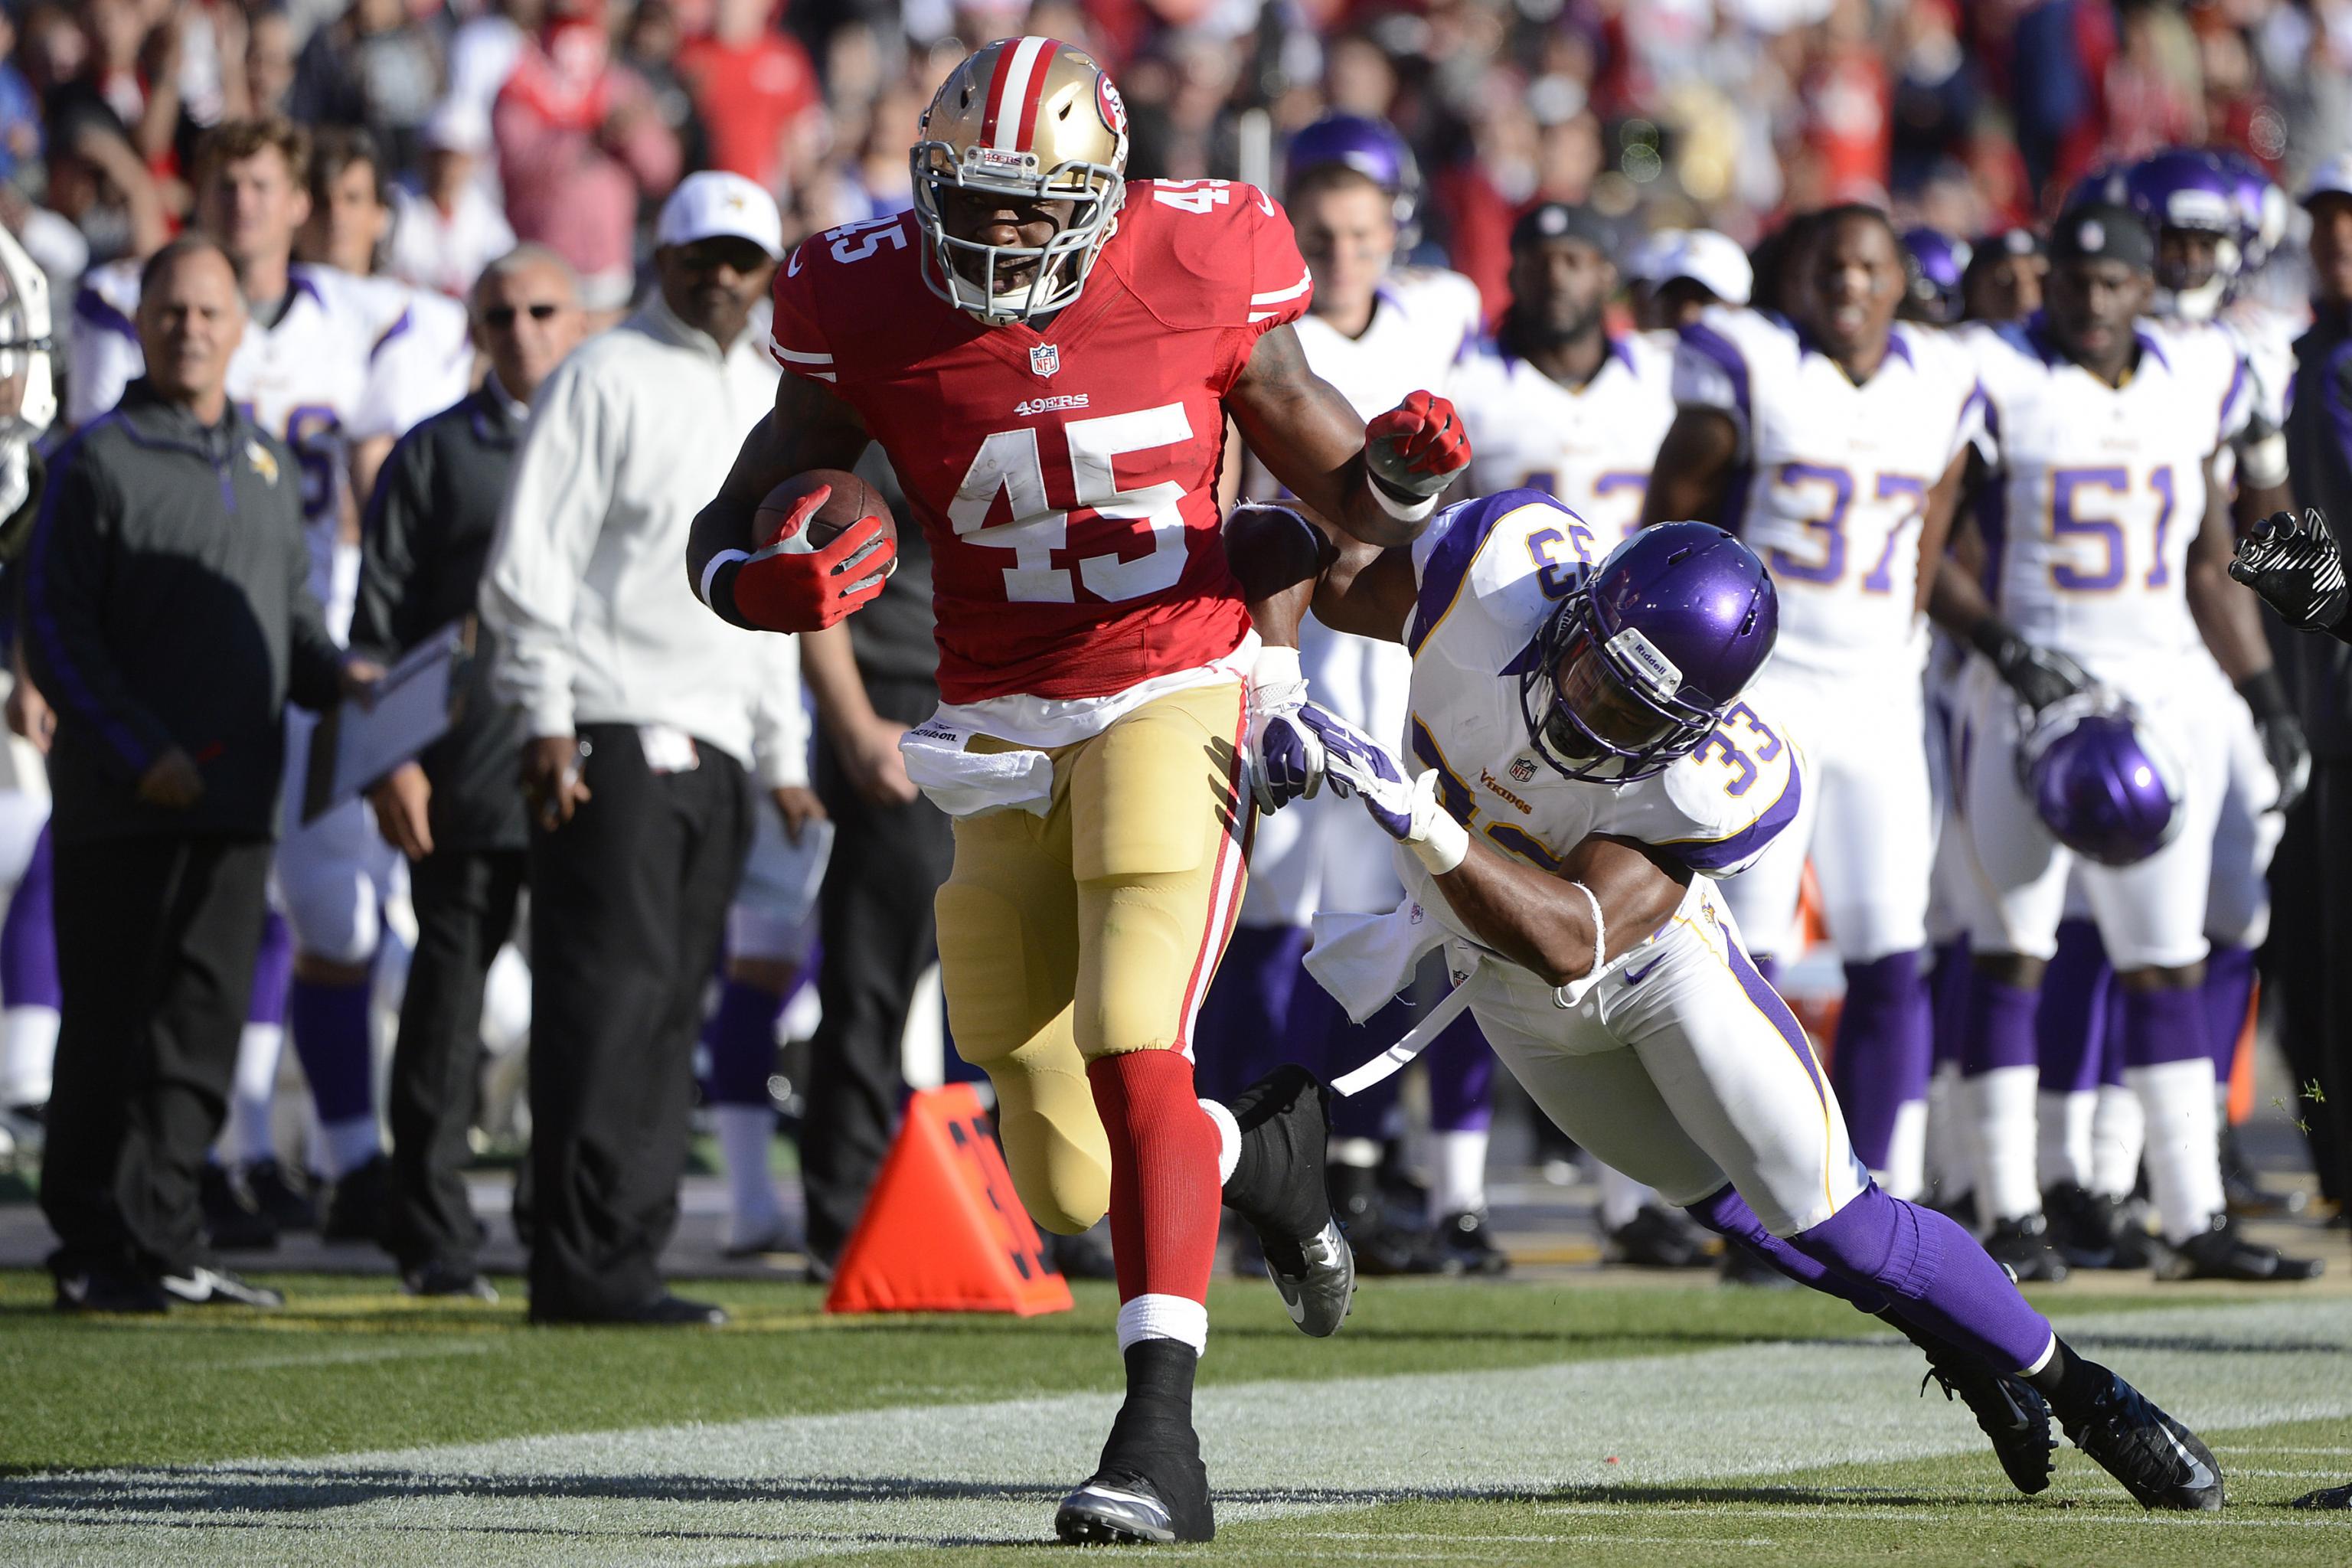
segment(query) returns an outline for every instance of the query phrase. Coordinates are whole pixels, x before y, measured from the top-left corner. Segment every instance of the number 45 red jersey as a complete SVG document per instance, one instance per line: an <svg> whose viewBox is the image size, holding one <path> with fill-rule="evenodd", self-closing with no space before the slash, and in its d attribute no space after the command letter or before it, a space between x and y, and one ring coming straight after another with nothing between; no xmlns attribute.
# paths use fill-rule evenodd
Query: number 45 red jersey
<svg viewBox="0 0 2352 1568"><path fill-rule="evenodd" d="M1288 220L1271 198L1244 183L1136 181L1079 298L1045 326L982 325L933 296L919 274L923 241L912 213L845 226L807 239L775 274L773 352L785 371L821 382L856 409L888 457L931 545L941 697L952 705L1020 694L1060 700L1109 696L1147 679L1198 668L1233 653L1247 635L1248 616L1223 554L1214 491L1226 429L1223 402L1261 334L1304 313L1311 287Z"/></svg>

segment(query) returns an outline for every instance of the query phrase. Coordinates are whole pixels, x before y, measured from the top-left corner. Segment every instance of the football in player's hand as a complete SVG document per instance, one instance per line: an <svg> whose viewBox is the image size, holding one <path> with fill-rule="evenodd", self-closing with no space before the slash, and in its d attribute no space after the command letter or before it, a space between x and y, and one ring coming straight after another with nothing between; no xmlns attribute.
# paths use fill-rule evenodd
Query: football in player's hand
<svg viewBox="0 0 2352 1568"><path fill-rule="evenodd" d="M779 539L779 530L788 530L783 537L804 531L808 549L822 549L851 524L868 517L879 520L882 536L896 541L895 521L889 507L878 491L856 475L839 469L812 469L794 476L775 487L761 501L756 512L756 536L763 544ZM830 491L811 513L806 510L808 500L822 488Z"/></svg>

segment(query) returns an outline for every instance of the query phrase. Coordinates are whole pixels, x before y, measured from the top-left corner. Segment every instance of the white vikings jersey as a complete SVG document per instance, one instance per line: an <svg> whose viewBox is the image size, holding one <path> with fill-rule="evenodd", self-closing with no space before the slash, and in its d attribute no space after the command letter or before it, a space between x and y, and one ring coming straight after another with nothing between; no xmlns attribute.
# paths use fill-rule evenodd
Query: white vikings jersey
<svg viewBox="0 0 2352 1568"><path fill-rule="evenodd" d="M357 278L332 268L297 264L289 269L290 299L275 325L251 321L228 370L227 391L263 427L285 439L296 457L312 554L314 592L331 604L331 566L342 500L348 489L351 443L398 433L463 397L470 377L470 348L459 358L465 311L454 300L422 300L418 291L392 280ZM139 300L139 268L120 261L89 271L76 297L70 352L69 418L81 426L110 409L145 366L133 320ZM458 331L453 344L448 317L455 311Z"/></svg>
<svg viewBox="0 0 2352 1568"><path fill-rule="evenodd" d="M1664 848L1706 878L1727 877L1748 865L1797 813L1802 789L1797 752L1748 704L1737 704L1701 748L1651 778L1622 785L1568 780L1536 753L1522 714L1518 672L1547 616L1599 552L1579 543L1590 531L1572 510L1539 492L1519 490L1457 504L1440 514L1412 550L1419 595L1406 632L1413 661L1406 743L1407 766L1438 771L1440 799L1453 815L1505 853L1549 870L1591 833L1615 834ZM1412 896L1451 926L1450 907L1415 860L1399 855Z"/></svg>
<svg viewBox="0 0 2352 1568"><path fill-rule="evenodd" d="M1612 336L1601 369L1580 388L1559 384L1490 339L1481 342L1456 370L1448 389L1472 441L1471 489L1481 495L1514 489L1538 489L1565 502L1594 529L1602 552L1638 531L1652 463L1674 416L1674 336L1664 331Z"/></svg>
<svg viewBox="0 0 2352 1568"><path fill-rule="evenodd" d="M1310 313L1294 324L1309 367L1341 394L1360 417L1367 419L1394 406L1413 390L1447 393L1454 366L1477 338L1483 312L1476 286L1459 274L1438 268L1409 268L1393 270L1378 286L1372 320L1360 337L1349 338Z"/></svg>
<svg viewBox="0 0 2352 1568"><path fill-rule="evenodd" d="M2146 686L2151 655L2197 656L2202 646L2184 593L2187 556L2207 512L2204 461L2245 426L2253 400L2252 379L2231 338L2212 325L2169 327L2141 323L2139 363L2122 387L2110 387L2068 360L2049 338L2025 326L1969 330L1964 336L1978 363L1999 492L1987 519L1997 609L2029 640L2059 647L2108 683L2128 691Z"/></svg>
<svg viewBox="0 0 2352 1568"><path fill-rule="evenodd" d="M1975 428L1974 372L1968 354L1946 333L1898 321L1880 368L1859 387L1785 319L1718 306L1680 334L1673 386L1677 404L1722 409L1739 429L1738 463L1722 521L1767 561L1780 592L1780 624L1775 660L1828 671L1907 658L1917 668L1927 646L1916 605L1919 535L1927 497Z"/></svg>

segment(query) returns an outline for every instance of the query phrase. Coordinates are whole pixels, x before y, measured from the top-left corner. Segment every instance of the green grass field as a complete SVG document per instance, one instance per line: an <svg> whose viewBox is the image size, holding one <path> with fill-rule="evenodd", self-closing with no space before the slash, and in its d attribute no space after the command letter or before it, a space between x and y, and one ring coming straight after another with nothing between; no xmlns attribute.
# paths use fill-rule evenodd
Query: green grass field
<svg viewBox="0 0 2352 1568"><path fill-rule="evenodd" d="M1047 1535L1053 1501L1088 1469L1118 1394L1108 1290L1082 1287L1077 1311L1042 1319L825 1319L810 1287L713 1286L738 1322L718 1333L525 1329L518 1302L420 1305L370 1279L285 1277L289 1310L113 1322L63 1321L48 1311L46 1275L0 1274L0 1361L10 1419L0 1423L0 1563L15 1564L768 1564L843 1554L876 1563L1020 1562ZM2232 1507L2220 1519L2147 1516L2071 1447L2049 1492L2029 1500L2010 1491L1962 1406L1918 1395L1919 1357L1839 1304L1800 1293L1552 1284L1368 1286L1346 1331L1327 1343L1298 1337L1264 1285L1220 1284L1199 1412L1222 1521L1218 1542L1174 1554L1224 1563L1750 1563L1760 1548L1786 1563L2340 1564L2352 1561L2352 1516L2287 1510L2285 1499L2352 1476L2352 1304L2340 1295L2190 1292L2053 1300L2065 1332L2204 1431L2229 1472Z"/></svg>

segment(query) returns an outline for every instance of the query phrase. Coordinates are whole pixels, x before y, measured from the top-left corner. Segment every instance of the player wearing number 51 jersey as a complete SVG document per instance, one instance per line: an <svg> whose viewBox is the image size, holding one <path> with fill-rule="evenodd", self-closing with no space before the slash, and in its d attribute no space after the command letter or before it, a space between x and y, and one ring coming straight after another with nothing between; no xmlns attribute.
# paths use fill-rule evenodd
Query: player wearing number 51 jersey
<svg viewBox="0 0 2352 1568"><path fill-rule="evenodd" d="M1757 689L1808 756L1807 813L1727 895L1759 954L1792 958L1799 886L1809 854L1848 983L1832 1060L1858 1152L1896 1196L1916 1196L1922 1184L1930 1023L1920 970L1935 828L1921 682L1926 647L1920 563L1940 560L1962 456L1973 424L1974 367L1946 334L1894 320L1905 289L1903 252L1883 212L1845 206L1804 219L1789 263L1793 319L1713 308L1683 331L1675 369L1676 421L1659 454L1644 510L1654 521L1697 515L1737 531L1766 562L1780 595L1780 641Z"/></svg>
<svg viewBox="0 0 2352 1568"><path fill-rule="evenodd" d="M1251 185L1125 181L1127 115L1111 79L1080 50L1032 36L987 45L952 71L927 110L913 157L914 211L811 238L778 270L773 295L779 399L696 524L686 569L703 601L740 626L807 634L803 665L822 697L842 677L846 633L829 627L869 597L888 552L857 557L879 526L862 522L814 553L753 532L755 508L787 476L850 465L878 440L932 546L943 708L904 740L909 772L956 820L955 868L936 900L944 989L957 1049L992 1077L1007 1161L1025 1206L1048 1229L1076 1233L1108 1212L1118 1265L1129 1394L1094 1478L1061 1505L1055 1528L1068 1541L1208 1539L1214 1524L1190 1410L1222 1198L1257 1227L1293 1320L1312 1334L1333 1332L1346 1310L1353 1275L1322 1188L1320 1091L1301 1073L1279 1073L1228 1108L1194 1098L1192 1026L1240 900L1252 797L1240 774L1249 732L1243 692L1257 648L1213 499L1229 417L1273 475L1344 535L1384 546L1410 542L1469 452L1448 405L1420 391L1368 426L1307 367L1290 324L1307 306L1311 281L1281 209Z"/></svg>

